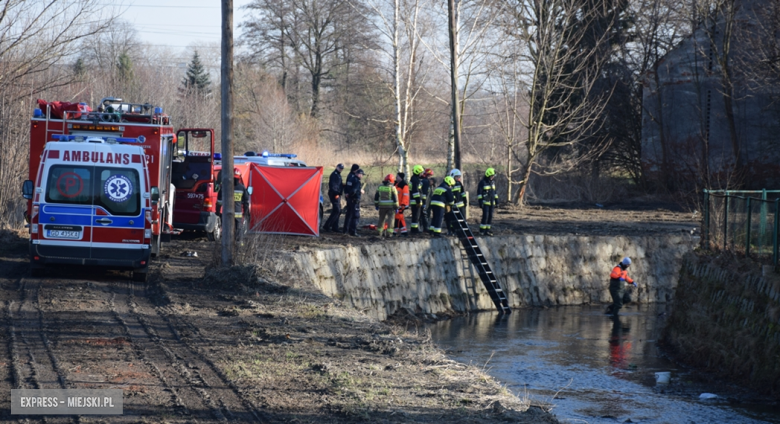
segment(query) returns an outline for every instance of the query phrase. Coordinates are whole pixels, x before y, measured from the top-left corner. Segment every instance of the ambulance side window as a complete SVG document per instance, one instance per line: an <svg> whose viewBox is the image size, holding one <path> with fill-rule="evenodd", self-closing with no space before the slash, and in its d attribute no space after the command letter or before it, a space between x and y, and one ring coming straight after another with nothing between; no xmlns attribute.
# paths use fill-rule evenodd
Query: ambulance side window
<svg viewBox="0 0 780 424"><path fill-rule="evenodd" d="M100 177L96 182L95 193L95 205L104 207L110 214L120 216L136 216L140 214L141 194L141 190L138 172L134 169L100 167L96 167L96 174Z"/></svg>
<svg viewBox="0 0 780 424"><path fill-rule="evenodd" d="M50 168L46 188L46 194L45 199L47 203L75 204L88 205L92 205L92 177L93 167L89 166L55 165Z"/></svg>

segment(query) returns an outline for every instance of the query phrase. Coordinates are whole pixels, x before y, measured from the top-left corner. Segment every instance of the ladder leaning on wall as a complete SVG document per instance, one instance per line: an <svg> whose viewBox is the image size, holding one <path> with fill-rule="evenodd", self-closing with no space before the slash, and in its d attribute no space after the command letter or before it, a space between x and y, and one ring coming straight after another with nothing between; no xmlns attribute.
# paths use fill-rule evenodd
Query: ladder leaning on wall
<svg viewBox="0 0 780 424"><path fill-rule="evenodd" d="M456 206L452 206L452 211L454 219L453 226L458 237L472 263L476 268L483 283L498 311L502 314L507 314L511 313L511 308L509 307L507 295L501 287L481 249L477 243L465 219L460 211Z"/></svg>

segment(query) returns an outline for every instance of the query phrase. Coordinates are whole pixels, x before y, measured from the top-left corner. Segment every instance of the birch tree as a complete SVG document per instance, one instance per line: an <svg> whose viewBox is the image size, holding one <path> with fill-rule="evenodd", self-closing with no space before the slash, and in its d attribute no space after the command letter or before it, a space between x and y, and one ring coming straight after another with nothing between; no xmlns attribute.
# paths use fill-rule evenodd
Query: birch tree
<svg viewBox="0 0 780 424"><path fill-rule="evenodd" d="M416 103L428 76L427 70L423 68L420 47L420 36L427 30L421 23L420 8L420 0L368 0L365 5L377 17L375 30L385 39L385 43L379 43L375 49L380 54L380 61L390 64L385 68L390 80L384 84L392 96L394 104L392 123L394 127L395 144L398 155L398 171L410 175L409 153L412 142L411 135L417 123ZM369 15L364 15L365 19L370 19Z"/></svg>

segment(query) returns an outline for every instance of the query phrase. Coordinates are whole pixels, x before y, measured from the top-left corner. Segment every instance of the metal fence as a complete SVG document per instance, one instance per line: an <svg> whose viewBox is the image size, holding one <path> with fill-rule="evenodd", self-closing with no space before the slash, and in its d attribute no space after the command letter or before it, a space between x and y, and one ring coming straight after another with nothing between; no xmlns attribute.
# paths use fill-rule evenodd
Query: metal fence
<svg viewBox="0 0 780 424"><path fill-rule="evenodd" d="M756 258L771 258L773 265L778 266L778 237L780 228L780 190L741 191L731 190L704 190L703 196L704 212L702 234L702 244L705 249L712 250L729 251Z"/></svg>

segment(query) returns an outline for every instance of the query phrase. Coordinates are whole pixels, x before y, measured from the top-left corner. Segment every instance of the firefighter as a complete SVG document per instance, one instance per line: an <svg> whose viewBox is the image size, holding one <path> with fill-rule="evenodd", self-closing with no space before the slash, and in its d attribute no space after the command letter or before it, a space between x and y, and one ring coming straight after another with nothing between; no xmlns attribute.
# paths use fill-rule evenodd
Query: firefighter
<svg viewBox="0 0 780 424"><path fill-rule="evenodd" d="M428 224L429 204L430 199L433 188L432 178L434 174L432 169L428 168L423 171L420 188L420 200L421 204L420 219L420 228L424 229L429 228Z"/></svg>
<svg viewBox="0 0 780 424"><path fill-rule="evenodd" d="M424 208L424 203L421 197L422 186L421 177L424 171L423 167L420 165L415 165L413 168L413 174L410 180L409 190L410 192L411 220L411 233L416 234L420 233L420 224L421 213ZM423 225L423 230L426 230Z"/></svg>
<svg viewBox="0 0 780 424"><path fill-rule="evenodd" d="M245 212L248 217L250 211L249 196L245 187L241 181L242 176L241 172L238 168L234 168L234 190L235 232L234 236L236 241L240 241L242 239L245 228ZM218 208L221 212L223 203L222 198L223 190L220 189L218 197Z"/></svg>
<svg viewBox="0 0 780 424"><path fill-rule="evenodd" d="M344 223L345 233L355 237L360 237L357 232L358 224L360 216L360 204L361 198L364 193L364 185L361 180L364 175L364 171L362 169L358 169L354 172L352 184L345 189L345 195L347 198L347 215L349 219L348 221L345 217L345 225Z"/></svg>
<svg viewBox="0 0 780 424"><path fill-rule="evenodd" d="M616 316L623 305L623 299L626 283L630 284L636 287L636 282L629 277L627 273L627 268L631 265L632 261L629 257L624 257L619 264L614 267L610 275L609 291L611 295L613 302L606 310L606 314L612 315Z"/></svg>
<svg viewBox="0 0 780 424"><path fill-rule="evenodd" d="M393 237L394 229L395 214L399 207L399 203L397 191L394 186L395 178L392 174L388 174L384 179L382 184L378 187L374 197L374 203L379 212L379 221L377 227L379 232L379 236L383 237L386 233L388 237Z"/></svg>
<svg viewBox="0 0 780 424"><path fill-rule="evenodd" d="M352 164L350 172L346 179L346 183L343 189L344 197L347 204L345 214L345 219L342 233L347 234L348 232L348 226L349 222L353 219L354 207L350 207L350 196L356 187L360 186L359 180L355 175L356 171L360 168L358 164Z"/></svg>
<svg viewBox="0 0 780 424"><path fill-rule="evenodd" d="M339 219L341 212L341 196L343 195L344 189L341 172L344 168L343 164L339 163L330 176L328 186L328 196L332 206L332 210L330 215L323 227L324 231L338 232L339 226Z"/></svg>
<svg viewBox="0 0 780 424"><path fill-rule="evenodd" d="M493 236L493 232L491 230L492 221L494 210L498 203L498 195L496 189L494 180L495 176L495 168L488 168L485 173L485 177L480 181L477 192L478 196L477 197L479 204L482 209L482 218L480 226L480 233L489 236Z"/></svg>
<svg viewBox="0 0 780 424"><path fill-rule="evenodd" d="M430 207L433 213L433 215L429 229L429 232L436 237L441 236L442 223L444 218L445 213L449 213L454 202L454 197L452 192L452 188L455 184L455 180L451 177L447 175L440 186L433 190L430 203Z"/></svg>
<svg viewBox="0 0 780 424"><path fill-rule="evenodd" d="M405 209L409 208L410 200L410 192L409 187L405 180L405 173L399 172L396 176L396 181L395 186L397 191L399 206L395 216L395 226L396 234L400 234L403 236L408 236L404 213Z"/></svg>
<svg viewBox="0 0 780 424"><path fill-rule="evenodd" d="M462 214L465 220L467 219L468 193L462 183L462 173L457 169L450 170L449 176L455 180L455 184L452 189L455 202L455 205ZM453 216L448 218L448 226L453 233L456 228L456 222Z"/></svg>

